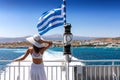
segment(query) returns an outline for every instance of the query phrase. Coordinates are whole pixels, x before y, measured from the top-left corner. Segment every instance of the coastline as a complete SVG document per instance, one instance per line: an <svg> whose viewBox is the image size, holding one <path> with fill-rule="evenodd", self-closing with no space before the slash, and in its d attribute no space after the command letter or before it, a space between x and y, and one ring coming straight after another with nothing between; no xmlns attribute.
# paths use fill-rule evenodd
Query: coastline
<svg viewBox="0 0 120 80"><path fill-rule="evenodd" d="M26 48L30 46L32 46L29 42L25 41L20 41L22 42L10 42L4 43L0 43L0 48ZM55 42L54 44L54 40L53 43L52 47L63 47L64 46L62 42L63 41L55 41ZM74 47L80 47L80 44L77 42L73 42L71 45Z"/></svg>
<svg viewBox="0 0 120 80"><path fill-rule="evenodd" d="M27 47L32 46L29 42L23 41L21 42L14 42L4 43L0 43L0 48L29 48ZM93 47L97 48L101 47L112 48L120 48L120 44L119 46L111 45L101 45L87 44L81 44L78 42L74 42L76 41L72 42L71 46L74 47ZM63 47L64 46L62 42L63 41L57 41L57 44L53 43L52 47Z"/></svg>

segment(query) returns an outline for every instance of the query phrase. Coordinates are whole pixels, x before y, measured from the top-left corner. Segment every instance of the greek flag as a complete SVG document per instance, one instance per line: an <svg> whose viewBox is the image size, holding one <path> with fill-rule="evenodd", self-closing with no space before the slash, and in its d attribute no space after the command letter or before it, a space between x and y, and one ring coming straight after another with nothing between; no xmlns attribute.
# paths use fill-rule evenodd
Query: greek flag
<svg viewBox="0 0 120 80"><path fill-rule="evenodd" d="M39 34L42 35L49 31L50 30L54 28L59 27L64 25L64 21L63 8L56 8L58 9L54 9L46 12L42 14L42 15L39 19L38 25L37 26Z"/></svg>

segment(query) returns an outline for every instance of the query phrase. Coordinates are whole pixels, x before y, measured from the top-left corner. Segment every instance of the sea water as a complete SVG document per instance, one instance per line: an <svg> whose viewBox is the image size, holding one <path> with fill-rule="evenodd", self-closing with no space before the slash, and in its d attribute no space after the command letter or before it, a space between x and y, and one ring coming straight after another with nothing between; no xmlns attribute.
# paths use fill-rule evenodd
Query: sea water
<svg viewBox="0 0 120 80"><path fill-rule="evenodd" d="M71 47L71 55L76 58L80 60L114 60L112 59L116 60L119 60L120 58L120 48L116 47L106 48L108 47ZM92 65L96 64L97 65L110 65L113 63L109 62L87 62L83 64L89 65L88 64ZM58 51L63 51L63 48L58 47L60 48L56 47L55 48L51 48L51 50ZM116 62L113 64L120 64L120 62Z"/></svg>
<svg viewBox="0 0 120 80"><path fill-rule="evenodd" d="M78 59L83 60L100 60L115 59L120 59L120 48L109 48L103 47L99 48L89 47L71 47L71 55ZM27 48L0 48L0 60L13 60L21 56L26 52ZM50 48L46 51L50 54L56 56L54 57L59 57L64 55L63 51L63 47L52 47ZM10 62L0 62L0 65L5 65L9 63Z"/></svg>
<svg viewBox="0 0 120 80"><path fill-rule="evenodd" d="M88 60L101 60L106 59L104 60L109 59L120 59L120 48L115 48L117 47L113 48L99 47L98 48L94 47L72 47L71 50L71 55L77 58L77 59ZM54 47L49 49L52 49L50 50L57 51L62 51L63 53L63 48L61 47Z"/></svg>

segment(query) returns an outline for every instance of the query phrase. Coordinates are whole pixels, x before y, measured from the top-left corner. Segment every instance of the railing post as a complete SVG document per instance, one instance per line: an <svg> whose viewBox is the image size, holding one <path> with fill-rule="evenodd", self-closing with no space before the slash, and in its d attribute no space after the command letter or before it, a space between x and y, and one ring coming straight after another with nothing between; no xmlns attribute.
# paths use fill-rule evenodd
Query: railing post
<svg viewBox="0 0 120 80"><path fill-rule="evenodd" d="M66 56L65 54L66 60L66 80L69 80L69 66L70 58L68 53Z"/></svg>
<svg viewBox="0 0 120 80"><path fill-rule="evenodd" d="M118 80L117 76L115 72L115 65L114 67L115 61L112 61L112 72L113 80Z"/></svg>
<svg viewBox="0 0 120 80"><path fill-rule="evenodd" d="M20 80L20 60L18 63L18 73L17 80Z"/></svg>

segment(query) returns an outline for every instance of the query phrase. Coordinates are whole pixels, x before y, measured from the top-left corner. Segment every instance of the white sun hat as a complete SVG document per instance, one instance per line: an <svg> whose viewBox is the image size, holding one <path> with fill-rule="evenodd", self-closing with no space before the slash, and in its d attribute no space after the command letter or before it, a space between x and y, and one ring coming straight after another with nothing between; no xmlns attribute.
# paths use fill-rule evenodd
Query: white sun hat
<svg viewBox="0 0 120 80"><path fill-rule="evenodd" d="M42 43L37 42L40 40L45 40L39 35L35 35L27 38L25 39L30 42L32 44L39 48L44 47L44 44Z"/></svg>

